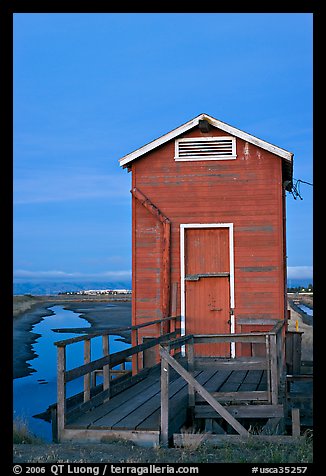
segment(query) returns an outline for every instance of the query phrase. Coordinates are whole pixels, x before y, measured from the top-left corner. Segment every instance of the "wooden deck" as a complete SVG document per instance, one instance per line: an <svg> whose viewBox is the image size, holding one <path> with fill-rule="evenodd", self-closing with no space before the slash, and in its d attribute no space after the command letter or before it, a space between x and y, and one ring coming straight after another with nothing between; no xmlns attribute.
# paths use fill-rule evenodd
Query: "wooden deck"
<svg viewBox="0 0 326 476"><path fill-rule="evenodd" d="M58 342L58 399L53 418L54 435L57 441L106 441L112 439L125 439L141 445L168 445L183 426L190 426L221 435L247 437L250 433L251 424L261 424L261 434L265 435L282 430L285 411L285 364L282 335L284 323L278 322L271 331L235 334L197 335L179 336L174 323L169 332L120 352L110 354L108 344L108 330L103 336L103 357L91 362L91 339L98 334L82 336ZM201 344L227 342L260 344L266 346L264 355L236 358L227 358L219 356L205 357L196 354ZM84 340L84 364L71 370L66 370L66 346ZM83 376L84 390L75 397L66 398L66 386L70 381ZM156 363L144 369L145 354L149 349L151 358L155 355ZM126 361L133 359L133 372L126 369ZM102 376L102 383L97 384L95 377L99 372ZM162 321L153 321L150 325L160 325L163 333ZM168 318L172 321L178 318Z"/></svg>
<svg viewBox="0 0 326 476"><path fill-rule="evenodd" d="M90 410L70 421L65 429L84 430L90 430L94 432L93 437L97 440L96 431L99 430L99 439L102 438L103 430L121 433L123 431L127 432L126 436L130 436L130 432L154 432L158 438L160 427L161 396L160 385L160 369L157 365L143 380L129 387L111 399L92 410ZM228 392L262 390L267 389L266 372L262 371L227 371L213 369L209 370L195 371L193 375L200 384L209 391L216 392ZM169 406L172 417L170 423L173 427L172 432L178 431L187 420L187 410L188 388L187 382L173 370L170 374L169 391Z"/></svg>

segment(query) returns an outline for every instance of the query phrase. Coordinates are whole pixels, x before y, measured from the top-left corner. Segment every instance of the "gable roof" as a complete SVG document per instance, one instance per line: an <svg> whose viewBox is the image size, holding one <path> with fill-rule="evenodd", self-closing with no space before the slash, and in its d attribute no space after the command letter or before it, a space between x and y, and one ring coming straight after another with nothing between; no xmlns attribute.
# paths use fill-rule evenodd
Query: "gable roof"
<svg viewBox="0 0 326 476"><path fill-rule="evenodd" d="M213 126L236 137L240 138L246 141L270 152L280 157L286 161L286 168L292 167L293 153L269 143L212 117L204 113L199 115L182 125L176 128L164 135L148 143L136 150L119 159L120 166L125 167L136 159L162 145L168 141L177 137L183 133L198 125L200 120L204 120Z"/></svg>

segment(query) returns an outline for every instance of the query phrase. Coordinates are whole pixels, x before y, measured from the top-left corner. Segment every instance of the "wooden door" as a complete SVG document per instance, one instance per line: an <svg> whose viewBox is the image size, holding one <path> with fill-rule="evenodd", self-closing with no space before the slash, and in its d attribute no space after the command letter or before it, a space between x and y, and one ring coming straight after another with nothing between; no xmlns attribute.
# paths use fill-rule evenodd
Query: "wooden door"
<svg viewBox="0 0 326 476"><path fill-rule="evenodd" d="M185 320L186 334L217 334L230 333L230 270L229 247L229 228L197 228L195 229L185 229ZM208 356L230 356L230 343L221 344L198 344L195 349L196 355Z"/></svg>

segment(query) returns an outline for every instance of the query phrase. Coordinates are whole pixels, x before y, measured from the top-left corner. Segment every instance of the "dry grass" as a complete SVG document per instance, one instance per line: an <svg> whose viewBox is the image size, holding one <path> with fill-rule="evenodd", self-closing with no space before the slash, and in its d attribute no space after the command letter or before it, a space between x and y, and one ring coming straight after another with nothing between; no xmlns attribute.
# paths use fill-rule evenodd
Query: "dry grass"
<svg viewBox="0 0 326 476"><path fill-rule="evenodd" d="M181 445L179 446L183 447L188 448L190 451L198 449L205 441L206 437L206 434L195 430L191 428L189 429L182 430L180 431L181 439Z"/></svg>
<svg viewBox="0 0 326 476"><path fill-rule="evenodd" d="M42 439L34 435L29 429L27 423L24 419L20 418L16 418L13 423L13 443L16 444L40 444L44 441Z"/></svg>
<svg viewBox="0 0 326 476"><path fill-rule="evenodd" d="M14 318L18 316L26 311L30 310L39 300L39 299L31 295L16 295L18 296L13 296L13 316Z"/></svg>
<svg viewBox="0 0 326 476"><path fill-rule="evenodd" d="M24 444L14 445L14 463L21 463L99 463L103 462L134 463L298 463L313 463L313 444L311 436L307 436L297 444L274 443L252 441L234 444L227 443L217 446L213 446L204 440L199 446L187 448L142 448L127 442L122 442L89 444L56 444L30 445Z"/></svg>

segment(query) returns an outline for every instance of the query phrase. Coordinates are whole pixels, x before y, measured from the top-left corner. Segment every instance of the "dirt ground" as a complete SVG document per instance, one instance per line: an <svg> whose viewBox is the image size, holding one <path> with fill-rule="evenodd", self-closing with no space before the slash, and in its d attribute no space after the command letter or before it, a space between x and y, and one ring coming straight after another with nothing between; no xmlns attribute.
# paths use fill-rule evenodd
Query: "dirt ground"
<svg viewBox="0 0 326 476"><path fill-rule="evenodd" d="M232 444L226 444L222 446L214 447L203 442L200 446L194 446L186 448L144 448L135 446L128 442L120 442L89 444L62 444L40 445L14 445L13 463L139 463L173 463L195 466L199 463L237 463L237 469L240 470L239 463L312 463L312 439L308 437L299 441L295 440L293 444L260 442L250 440L244 443Z"/></svg>

